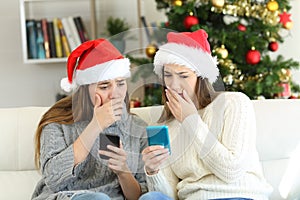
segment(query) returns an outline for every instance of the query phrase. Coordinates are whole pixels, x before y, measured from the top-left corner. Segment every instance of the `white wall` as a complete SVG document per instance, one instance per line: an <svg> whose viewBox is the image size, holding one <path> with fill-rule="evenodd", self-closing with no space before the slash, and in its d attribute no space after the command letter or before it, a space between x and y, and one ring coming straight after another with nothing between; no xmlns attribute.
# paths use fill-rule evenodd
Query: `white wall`
<svg viewBox="0 0 300 200"><path fill-rule="evenodd" d="M300 62L300 53L299 49L300 45L300 11L299 13L300 7L300 1L298 0L290 0L290 3L292 7L291 12L290 10L291 15L291 19L293 22L293 28L289 31L285 31L284 29L281 33L284 37L284 43L279 45L279 48L275 55L281 54L282 55L287 59L291 58L296 61ZM293 74L292 76L293 80L300 84L300 69L298 70L293 70Z"/></svg>
<svg viewBox="0 0 300 200"><path fill-rule="evenodd" d="M0 25L1 29L0 36L0 58L1 62L0 67L0 88L1 94L0 103L0 107L28 106L33 105L49 105L55 101L55 94L58 90L58 85L57 84L60 79L65 73L65 69L63 64L35 65L23 64L21 44L21 35L19 11L19 0L7 0L5 3L1 2L0 11Z"/></svg>
<svg viewBox="0 0 300 200"><path fill-rule="evenodd" d="M65 76L65 63L51 64L24 64L22 59L20 19L19 12L19 0L6 0L2 0L0 8L0 58L1 62L0 67L0 89L1 93L0 100L0 107L33 106L51 106L55 101L55 97L56 93L60 92L60 88L59 83L61 78ZM299 48L300 22L300 13L295 12L300 9L300 1L296 0L292 0L291 3L293 7L292 14L292 19L294 22L294 27L291 31L291 36L286 37L284 45L281 45L278 53L282 54L287 58L292 58L300 62ZM128 0L124 1L110 0L101 1L101 13L113 14L119 17L125 16L134 29L137 25L137 0ZM156 5L154 0L141 0L143 5L142 14L145 14L147 22L160 21L165 21L164 13L156 11ZM294 73L297 80L300 84L300 71ZM100 25L103 26L103 20Z"/></svg>

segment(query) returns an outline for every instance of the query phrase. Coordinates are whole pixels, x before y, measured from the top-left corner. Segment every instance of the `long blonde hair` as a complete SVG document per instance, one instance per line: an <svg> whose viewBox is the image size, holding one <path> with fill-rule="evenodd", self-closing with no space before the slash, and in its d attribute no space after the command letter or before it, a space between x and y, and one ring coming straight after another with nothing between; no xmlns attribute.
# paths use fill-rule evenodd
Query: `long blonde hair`
<svg viewBox="0 0 300 200"><path fill-rule="evenodd" d="M209 82L207 78L197 77L196 87L195 90L195 94L198 101L198 105L194 105L200 109L204 108L212 102L216 97L219 93L220 92L216 92L213 87ZM174 119L174 117L166 103L167 99L165 92L166 86L165 88L164 77L164 73L162 73L163 75L163 83L164 87L162 89L162 103L164 106L163 112L162 113L158 121L158 123L164 123L172 119Z"/></svg>
<svg viewBox="0 0 300 200"><path fill-rule="evenodd" d="M38 125L35 135L35 165L37 169L40 169L40 151L41 145L40 140L43 128L47 125L51 123L68 124L73 124L74 122L87 120L90 121L93 116L93 109L94 107L90 98L88 87L88 85L84 85L79 87L77 91L72 95L66 97L55 103L42 117ZM128 93L126 93L125 101L126 105L127 112L129 112L130 107Z"/></svg>

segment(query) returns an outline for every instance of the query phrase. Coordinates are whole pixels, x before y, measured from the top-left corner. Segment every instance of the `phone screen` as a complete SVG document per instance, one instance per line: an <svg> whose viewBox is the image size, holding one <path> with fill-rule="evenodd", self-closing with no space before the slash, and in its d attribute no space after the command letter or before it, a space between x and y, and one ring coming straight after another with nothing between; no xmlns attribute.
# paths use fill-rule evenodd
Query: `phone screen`
<svg viewBox="0 0 300 200"><path fill-rule="evenodd" d="M160 145L165 147L163 148L168 148L170 153L171 153L170 142L168 130L168 126L164 125L160 126L147 126L146 129L148 138L148 142L149 146L156 145Z"/></svg>
<svg viewBox="0 0 300 200"><path fill-rule="evenodd" d="M120 137L116 135L105 134L101 133L100 136L100 150L110 151L111 150L107 149L107 145L115 146L116 147L120 147ZM109 157L100 154L100 158L105 159L109 159Z"/></svg>

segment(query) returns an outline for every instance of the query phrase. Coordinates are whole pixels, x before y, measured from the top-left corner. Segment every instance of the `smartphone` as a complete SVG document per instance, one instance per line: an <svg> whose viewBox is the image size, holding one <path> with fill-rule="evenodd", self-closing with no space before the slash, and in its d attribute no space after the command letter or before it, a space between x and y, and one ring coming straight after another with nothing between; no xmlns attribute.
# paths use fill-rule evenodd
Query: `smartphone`
<svg viewBox="0 0 300 200"><path fill-rule="evenodd" d="M110 151L112 151L107 148L107 145L111 145L116 147L120 147L120 137L116 135L105 134L101 133L100 136L100 150ZM109 158L110 157L100 154L100 158L108 160Z"/></svg>
<svg viewBox="0 0 300 200"><path fill-rule="evenodd" d="M156 145L160 145L165 147L163 148L168 148L169 150L170 155L171 153L170 142L168 130L168 126L164 125L160 125L162 126L147 126L146 129L147 134L148 138L148 142L149 146Z"/></svg>

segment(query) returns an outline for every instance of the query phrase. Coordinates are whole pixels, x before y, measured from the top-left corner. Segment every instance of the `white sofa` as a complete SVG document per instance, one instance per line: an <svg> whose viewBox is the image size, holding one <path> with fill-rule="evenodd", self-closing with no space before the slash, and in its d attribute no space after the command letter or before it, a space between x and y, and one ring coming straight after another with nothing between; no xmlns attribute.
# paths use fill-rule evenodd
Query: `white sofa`
<svg viewBox="0 0 300 200"><path fill-rule="evenodd" d="M255 100L253 103L255 109L257 120L257 146L265 176L274 189L270 199L278 200L283 199L295 199L300 198L300 106L300 100ZM4 108L0 109L0 200L21 200L29 199L37 182L40 178L40 174L34 169L34 146L33 139L37 124L41 116L49 108L45 107L24 107L20 108ZM150 124L155 122L159 116L161 111L161 106L152 107L135 108L130 111L137 114Z"/></svg>

